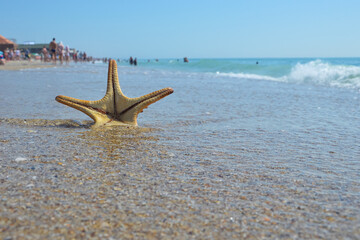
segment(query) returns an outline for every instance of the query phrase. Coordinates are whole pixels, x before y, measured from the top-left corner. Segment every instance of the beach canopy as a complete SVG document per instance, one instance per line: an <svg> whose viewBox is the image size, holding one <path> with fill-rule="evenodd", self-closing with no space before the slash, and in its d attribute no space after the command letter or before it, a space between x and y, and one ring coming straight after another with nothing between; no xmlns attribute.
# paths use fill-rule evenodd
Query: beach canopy
<svg viewBox="0 0 360 240"><path fill-rule="evenodd" d="M15 47L16 45L15 43L9 40L1 35L0 36L0 51L4 51L7 48L11 49Z"/></svg>

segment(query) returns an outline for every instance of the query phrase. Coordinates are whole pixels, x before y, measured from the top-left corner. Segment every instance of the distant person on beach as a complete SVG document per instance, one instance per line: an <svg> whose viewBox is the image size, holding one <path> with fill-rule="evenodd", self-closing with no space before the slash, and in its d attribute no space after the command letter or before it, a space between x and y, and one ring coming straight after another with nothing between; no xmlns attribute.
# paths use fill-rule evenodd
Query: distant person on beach
<svg viewBox="0 0 360 240"><path fill-rule="evenodd" d="M187 57L184 57L184 62L186 63L190 62L189 61Z"/></svg>
<svg viewBox="0 0 360 240"><path fill-rule="evenodd" d="M31 61L30 54L30 53L29 49L27 49L26 48L25 53L24 57L25 55L25 61L27 58L30 62Z"/></svg>
<svg viewBox="0 0 360 240"><path fill-rule="evenodd" d="M74 49L73 58L74 62L77 63L78 57L77 52L79 52Z"/></svg>
<svg viewBox="0 0 360 240"><path fill-rule="evenodd" d="M130 65L133 65L134 61L133 63L133 58L131 56L129 60Z"/></svg>
<svg viewBox="0 0 360 240"><path fill-rule="evenodd" d="M70 50L69 46L66 46L65 49L65 59L66 63L69 63L70 59Z"/></svg>
<svg viewBox="0 0 360 240"><path fill-rule="evenodd" d="M137 58L135 58L133 63L134 63L135 66L137 66Z"/></svg>
<svg viewBox="0 0 360 240"><path fill-rule="evenodd" d="M55 41L55 38L52 38L54 39L50 42L49 46L52 60L56 63L56 53L57 45Z"/></svg>
<svg viewBox="0 0 360 240"><path fill-rule="evenodd" d="M14 60L14 51L12 48L9 53L9 57L8 55L9 60Z"/></svg>
<svg viewBox="0 0 360 240"><path fill-rule="evenodd" d="M10 51L9 48L6 48L4 52L4 58L5 60L9 60L9 55Z"/></svg>
<svg viewBox="0 0 360 240"><path fill-rule="evenodd" d="M21 53L19 49L16 49L15 52L15 60L21 61L20 60Z"/></svg>
<svg viewBox="0 0 360 240"><path fill-rule="evenodd" d="M46 62L48 61L48 52L45 45L44 47L43 45L43 48L41 52L43 56L43 61Z"/></svg>
<svg viewBox="0 0 360 240"><path fill-rule="evenodd" d="M62 44L61 40L59 44L58 45L57 50L59 57L59 59L62 65L63 62L64 48L63 42Z"/></svg>

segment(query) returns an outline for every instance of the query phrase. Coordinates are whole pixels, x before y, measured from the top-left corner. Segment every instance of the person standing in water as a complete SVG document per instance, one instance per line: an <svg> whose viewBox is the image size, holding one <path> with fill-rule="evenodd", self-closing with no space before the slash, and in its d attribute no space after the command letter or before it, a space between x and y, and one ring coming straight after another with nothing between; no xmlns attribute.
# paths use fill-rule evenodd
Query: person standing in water
<svg viewBox="0 0 360 240"><path fill-rule="evenodd" d="M60 41L60 43L58 45L58 50L59 58L62 65L63 63L64 48L64 47L63 43Z"/></svg>
<svg viewBox="0 0 360 240"><path fill-rule="evenodd" d="M46 62L48 61L48 52L46 48L46 46L44 46L41 52L43 57L43 61Z"/></svg>
<svg viewBox="0 0 360 240"><path fill-rule="evenodd" d="M49 46L52 60L54 61L55 64L56 62L56 53L57 45L55 41L55 38L52 38L54 39L50 42Z"/></svg>
<svg viewBox="0 0 360 240"><path fill-rule="evenodd" d="M65 59L66 63L69 63L70 59L70 50L69 46L66 46L65 49Z"/></svg>

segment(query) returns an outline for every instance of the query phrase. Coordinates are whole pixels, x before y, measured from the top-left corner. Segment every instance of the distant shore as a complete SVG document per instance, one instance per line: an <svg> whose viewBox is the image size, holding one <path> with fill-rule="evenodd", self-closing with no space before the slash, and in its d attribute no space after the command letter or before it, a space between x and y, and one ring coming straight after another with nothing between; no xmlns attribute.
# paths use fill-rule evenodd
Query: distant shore
<svg viewBox="0 0 360 240"><path fill-rule="evenodd" d="M0 65L0 71L3 70L11 70L13 71L25 69L44 68L48 68L55 67L56 65L50 62L44 63L46 62L42 62L39 60L35 60L29 61L21 60L19 61L8 61L4 64L6 65Z"/></svg>

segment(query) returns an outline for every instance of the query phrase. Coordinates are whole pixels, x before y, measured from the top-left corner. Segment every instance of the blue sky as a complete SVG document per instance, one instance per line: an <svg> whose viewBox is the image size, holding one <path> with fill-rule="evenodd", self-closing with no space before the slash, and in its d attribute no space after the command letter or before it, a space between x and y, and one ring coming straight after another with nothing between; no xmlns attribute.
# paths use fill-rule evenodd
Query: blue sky
<svg viewBox="0 0 360 240"><path fill-rule="evenodd" d="M266 57L360 57L360 0L354 0L190 0L173 1L169 0L120 0L98 1L86 0L59 1L13 0L1 2L1 20L0 34L8 38L16 38L17 42L32 41L39 43L50 42L53 37L74 48L85 51L90 55L97 57L127 58L132 55L141 58L180 58L186 56L191 58Z"/></svg>

